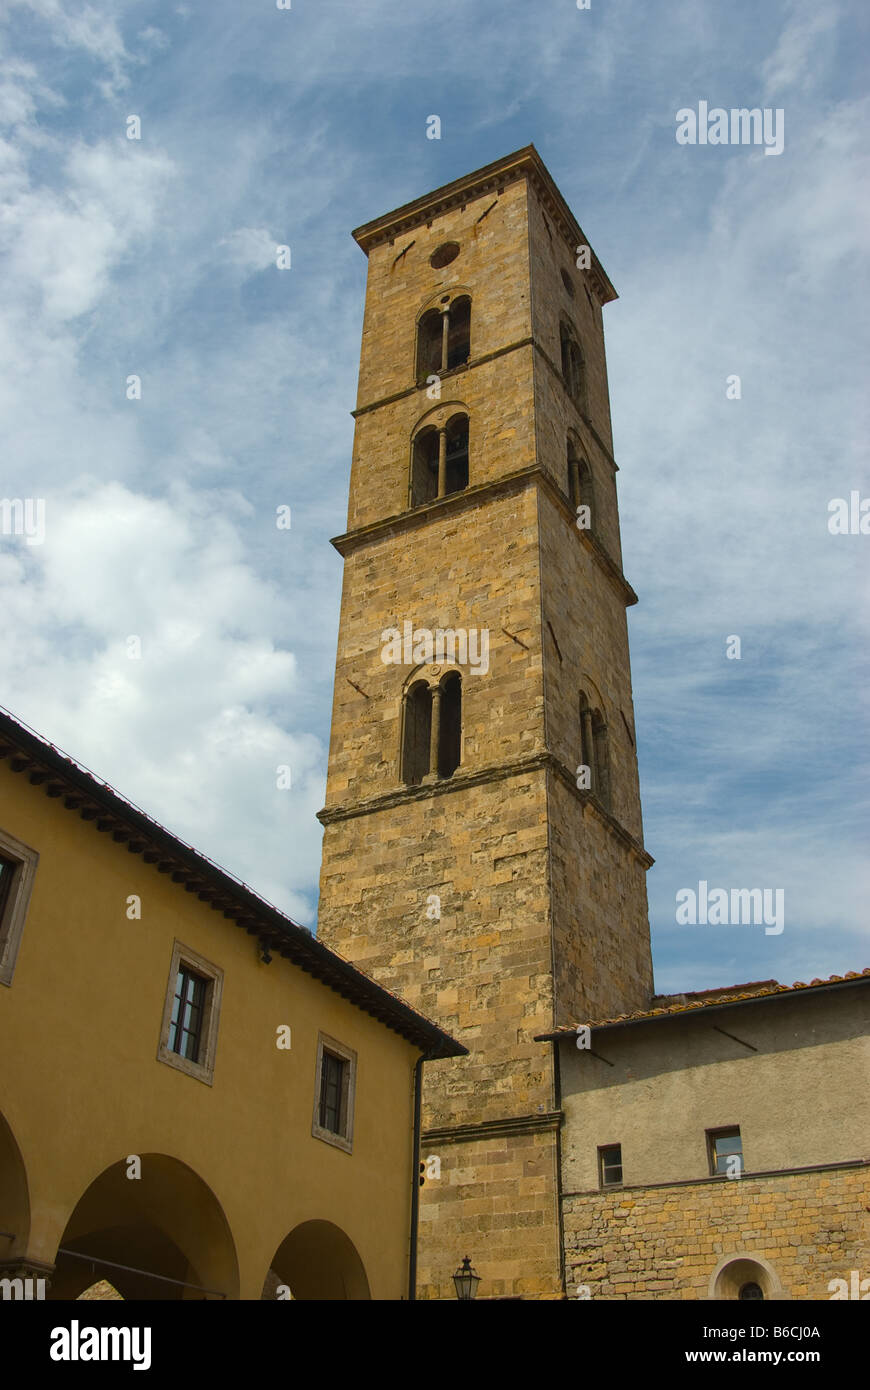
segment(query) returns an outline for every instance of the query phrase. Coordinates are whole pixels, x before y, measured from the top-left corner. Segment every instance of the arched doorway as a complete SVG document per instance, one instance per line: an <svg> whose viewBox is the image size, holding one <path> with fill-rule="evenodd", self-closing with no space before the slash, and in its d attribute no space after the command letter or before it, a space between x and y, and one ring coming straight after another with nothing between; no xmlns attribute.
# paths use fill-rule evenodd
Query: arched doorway
<svg viewBox="0 0 870 1390"><path fill-rule="evenodd" d="M781 1281L772 1264L759 1255L737 1252L722 1257L711 1275L708 1288L708 1299L720 1301L765 1301L786 1299L790 1297L783 1288Z"/></svg>
<svg viewBox="0 0 870 1390"><path fill-rule="evenodd" d="M354 1245L340 1228L325 1220L309 1220L296 1227L281 1244L273 1257L263 1290L263 1298L287 1297L279 1288L289 1289L294 1300L368 1300L371 1296L363 1263Z"/></svg>
<svg viewBox="0 0 870 1390"><path fill-rule="evenodd" d="M164 1154L142 1154L139 1166L140 1177L127 1175L137 1169L124 1159L108 1168L91 1183L75 1207L59 1243L55 1270L48 1297L59 1300L76 1299L98 1281L108 1280L122 1299L157 1300L237 1298L240 1286L234 1243L224 1213L212 1190L185 1164Z"/></svg>

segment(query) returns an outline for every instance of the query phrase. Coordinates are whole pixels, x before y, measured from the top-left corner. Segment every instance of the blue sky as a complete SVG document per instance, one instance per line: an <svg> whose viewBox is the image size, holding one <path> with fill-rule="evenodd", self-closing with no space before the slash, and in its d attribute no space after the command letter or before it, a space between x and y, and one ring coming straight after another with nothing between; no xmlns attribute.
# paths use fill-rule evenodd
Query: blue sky
<svg viewBox="0 0 870 1390"><path fill-rule="evenodd" d="M16 641L4 643L0 703L302 922L314 924L341 564L327 540L344 529L366 261L350 237L352 227L530 142L534 141L621 295L605 315L626 574L642 600L629 614L635 700L657 985L671 991L773 977L785 983L864 967L868 952L868 537L829 534L829 499L870 493L866 451L868 122L866 6L856 3L594 0L586 12L570 0L443 1L435 8L394 0L294 0L289 12L266 0L192 4L10 0L0 24L0 254L0 495L46 498L45 544L0 535L0 602ZM785 930L676 926L675 893L705 879L712 886L785 889ZM677 145L675 113L699 103L783 108L785 149ZM276 269L275 245L291 245L292 270ZM275 529L275 507L292 506L292 530ZM292 790L276 788L276 765L292 766ZM725 660L728 635L741 636L742 660ZM742 399L726 400L728 374L741 375ZM126 400L128 375L142 378L142 400ZM426 139L428 115L441 116L442 139ZM129 115L141 117L141 140L125 138ZM127 658L128 636L141 638L141 660Z"/></svg>

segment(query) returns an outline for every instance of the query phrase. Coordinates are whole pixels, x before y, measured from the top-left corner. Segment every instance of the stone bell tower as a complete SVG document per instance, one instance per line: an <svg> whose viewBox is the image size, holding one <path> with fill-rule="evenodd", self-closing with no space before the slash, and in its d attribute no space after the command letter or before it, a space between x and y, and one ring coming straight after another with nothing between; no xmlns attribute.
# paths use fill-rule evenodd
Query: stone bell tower
<svg viewBox="0 0 870 1390"><path fill-rule="evenodd" d="M559 1096L551 1049L533 1039L556 1026L613 1016L646 1005L653 991L645 876L652 861L643 847L625 608L637 599L623 575L602 316L615 291L535 149L532 145L360 227L353 235L369 259L347 531L333 542L344 560L320 891L320 939L449 1030L471 1052L467 1058L425 1066L423 1155L439 1157L441 1176L425 1182L420 1210L419 1297L454 1298L451 1274L467 1253L482 1277L479 1296L559 1297L563 1291L559 1197Z"/></svg>

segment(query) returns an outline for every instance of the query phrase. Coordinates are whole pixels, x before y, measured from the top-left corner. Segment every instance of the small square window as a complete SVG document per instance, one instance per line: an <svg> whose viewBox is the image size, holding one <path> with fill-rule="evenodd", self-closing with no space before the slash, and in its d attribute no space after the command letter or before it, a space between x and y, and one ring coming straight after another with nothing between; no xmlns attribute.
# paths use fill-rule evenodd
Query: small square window
<svg viewBox="0 0 870 1390"><path fill-rule="evenodd" d="M711 1175L735 1176L742 1172L743 1166L742 1141L739 1126L731 1128L707 1131L708 1151Z"/></svg>
<svg viewBox="0 0 870 1390"><path fill-rule="evenodd" d="M0 831L0 983L11 985L18 951L31 895L39 854L5 832Z"/></svg>
<svg viewBox="0 0 870 1390"><path fill-rule="evenodd" d="M223 976L222 970L176 940L173 950L157 1059L211 1085L213 1077Z"/></svg>
<svg viewBox="0 0 870 1390"><path fill-rule="evenodd" d="M356 1082L357 1054L351 1049L324 1034L319 1034L315 1086L315 1102L312 1129L313 1136L352 1153L354 1103Z"/></svg>
<svg viewBox="0 0 870 1390"><path fill-rule="evenodd" d="M623 1180L622 1171L621 1145L601 1146L598 1151L600 1183L601 1187L622 1185Z"/></svg>

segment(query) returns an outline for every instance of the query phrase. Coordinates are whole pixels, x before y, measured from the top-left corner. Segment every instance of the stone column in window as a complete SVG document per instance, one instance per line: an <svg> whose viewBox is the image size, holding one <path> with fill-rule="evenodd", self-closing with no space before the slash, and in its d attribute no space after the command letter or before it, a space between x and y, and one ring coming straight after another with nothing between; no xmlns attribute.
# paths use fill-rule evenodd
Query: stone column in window
<svg viewBox="0 0 870 1390"><path fill-rule="evenodd" d="M449 305L441 307L440 311L442 316L442 342L441 371L445 373L448 369L449 351L449 338L450 316Z"/></svg>
<svg viewBox="0 0 870 1390"><path fill-rule="evenodd" d="M441 427L439 431L438 479L437 488L437 496L440 498L446 496L446 468L447 436L446 427Z"/></svg>
<svg viewBox="0 0 870 1390"><path fill-rule="evenodd" d="M440 686L432 688L432 708L430 742L429 772L424 781L432 781L437 779L439 774L439 757L441 714L441 698L442 692Z"/></svg>

